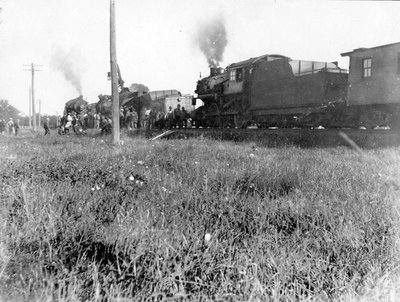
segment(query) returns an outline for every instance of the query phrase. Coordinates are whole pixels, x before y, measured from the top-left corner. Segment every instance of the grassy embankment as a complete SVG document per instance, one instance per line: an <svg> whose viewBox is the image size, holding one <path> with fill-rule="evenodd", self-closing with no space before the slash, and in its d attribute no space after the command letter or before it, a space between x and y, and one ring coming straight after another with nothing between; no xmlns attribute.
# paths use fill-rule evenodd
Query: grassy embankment
<svg viewBox="0 0 400 302"><path fill-rule="evenodd" d="M1 184L0 195L0 301L99 301L103 298L119 301L132 296L135 300L164 301L241 301L355 300L360 294L366 302L395 296L400 293L393 282L399 264L400 150L395 148L368 150L362 156L345 147L320 149L280 148L255 148L250 144L238 144L206 140L166 141L126 140L123 146L115 148L102 140L84 137L54 137L27 139L1 137L0 168Z"/></svg>

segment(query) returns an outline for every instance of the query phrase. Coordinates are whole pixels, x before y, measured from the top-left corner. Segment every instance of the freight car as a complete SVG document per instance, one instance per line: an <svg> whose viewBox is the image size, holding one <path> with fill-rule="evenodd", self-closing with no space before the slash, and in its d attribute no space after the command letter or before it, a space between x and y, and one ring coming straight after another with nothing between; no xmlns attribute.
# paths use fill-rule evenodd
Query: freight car
<svg viewBox="0 0 400 302"><path fill-rule="evenodd" d="M340 55L350 57L350 64L348 96L348 105L344 113L359 124L369 128L379 126L385 126L394 129L400 129L400 43L394 43L370 48L359 48L349 52L343 53Z"/></svg>
<svg viewBox="0 0 400 302"><path fill-rule="evenodd" d="M396 52L396 68L400 69L400 42L372 49L364 49L342 54L351 56L350 85L348 72L338 66L337 62L321 62L298 60L293 60L288 57L280 55L265 55L231 64L224 70L220 68L211 68L209 76L198 81L196 92L204 104L193 113L193 120L197 126L214 127L244 127L255 124L259 127L331 127L368 127L385 126L393 128L399 128L399 105L400 99L399 72L395 80L388 79L393 72L388 72L389 66L394 66L390 62ZM375 55L373 60L378 59L387 62L373 65L371 70L371 60L366 61L362 60L360 52L364 52L370 59L374 51L381 51L388 48L392 49L381 56ZM355 85L362 72L369 72L374 74L361 84ZM357 70L354 66L360 63L365 65L357 77L352 74ZM381 66L385 66L384 71L373 71ZM373 97L365 97L373 91Z"/></svg>

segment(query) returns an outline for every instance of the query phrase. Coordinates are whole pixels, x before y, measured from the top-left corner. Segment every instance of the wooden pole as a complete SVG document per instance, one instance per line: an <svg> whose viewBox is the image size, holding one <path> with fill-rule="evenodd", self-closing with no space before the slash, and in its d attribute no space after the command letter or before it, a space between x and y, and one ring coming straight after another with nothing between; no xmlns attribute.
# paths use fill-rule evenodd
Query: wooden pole
<svg viewBox="0 0 400 302"><path fill-rule="evenodd" d="M111 73L112 93L113 115L112 124L112 128L113 144L119 144L120 140L120 124L119 120L120 114L119 104L118 83L117 61L116 58L116 36L115 31L116 33L115 18L115 0L110 0L110 53Z"/></svg>
<svg viewBox="0 0 400 302"><path fill-rule="evenodd" d="M34 70L34 65L32 62L31 67L31 86L32 92L31 90L32 96L31 100L32 104L32 108L33 122L33 130L36 131L36 125L37 127L36 120L35 102L34 85L34 76L35 68Z"/></svg>
<svg viewBox="0 0 400 302"><path fill-rule="evenodd" d="M34 79L35 71L40 71L42 70L35 69L35 67L34 63L30 63L32 64L26 65L24 63L24 67L29 67L29 69L24 69L24 71L30 71L31 73L31 78L30 97L30 109L29 115L32 116L33 124L33 129L35 132L37 126L36 119L35 100L35 94ZM30 127L31 125L31 118L30 120Z"/></svg>
<svg viewBox="0 0 400 302"><path fill-rule="evenodd" d="M41 125L41 100L38 100L39 104L39 109L38 124L39 129Z"/></svg>
<svg viewBox="0 0 400 302"><path fill-rule="evenodd" d="M32 107L31 98L32 96L31 87L29 89L29 128L32 129L32 110L31 105Z"/></svg>

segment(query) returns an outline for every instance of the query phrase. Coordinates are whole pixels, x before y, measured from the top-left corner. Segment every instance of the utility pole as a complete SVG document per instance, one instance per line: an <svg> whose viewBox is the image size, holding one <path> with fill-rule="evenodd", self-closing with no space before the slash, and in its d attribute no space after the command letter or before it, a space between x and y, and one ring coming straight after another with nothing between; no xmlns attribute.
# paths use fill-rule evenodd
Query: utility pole
<svg viewBox="0 0 400 302"><path fill-rule="evenodd" d="M110 55L111 73L112 93L113 119L112 126L113 144L119 144L120 140L120 124L119 120L120 112L119 105L118 82L117 66L116 53L116 36L115 31L116 33L115 18L115 0L110 0Z"/></svg>
<svg viewBox="0 0 400 302"><path fill-rule="evenodd" d="M33 124L33 130L36 131L36 125L37 127L36 119L35 102L34 79L34 75L35 71L40 71L42 70L35 69L35 67L34 63L29 64L31 65L24 65L25 67L30 66L30 69L23 69L26 71L30 71L31 73L31 102L32 106Z"/></svg>
<svg viewBox="0 0 400 302"><path fill-rule="evenodd" d="M32 129L32 110L31 105L32 107L31 100L31 95L32 97L31 90L31 86L29 89L29 128Z"/></svg>
<svg viewBox="0 0 400 302"><path fill-rule="evenodd" d="M41 100L40 99L38 100L39 104L39 110L38 125L40 129L41 123Z"/></svg>

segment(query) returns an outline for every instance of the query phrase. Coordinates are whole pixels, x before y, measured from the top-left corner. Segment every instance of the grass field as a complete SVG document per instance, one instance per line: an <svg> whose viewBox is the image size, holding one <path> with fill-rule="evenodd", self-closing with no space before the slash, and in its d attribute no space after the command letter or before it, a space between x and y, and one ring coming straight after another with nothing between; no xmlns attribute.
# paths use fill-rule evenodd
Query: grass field
<svg viewBox="0 0 400 302"><path fill-rule="evenodd" d="M0 137L0 223L0 301L380 301L396 301L399 296L400 172L400 147L365 150L362 155L346 147L301 149L297 147L266 148L249 143L220 142L204 139L150 141L138 138L126 138L120 147L113 147L107 139L84 137Z"/></svg>

